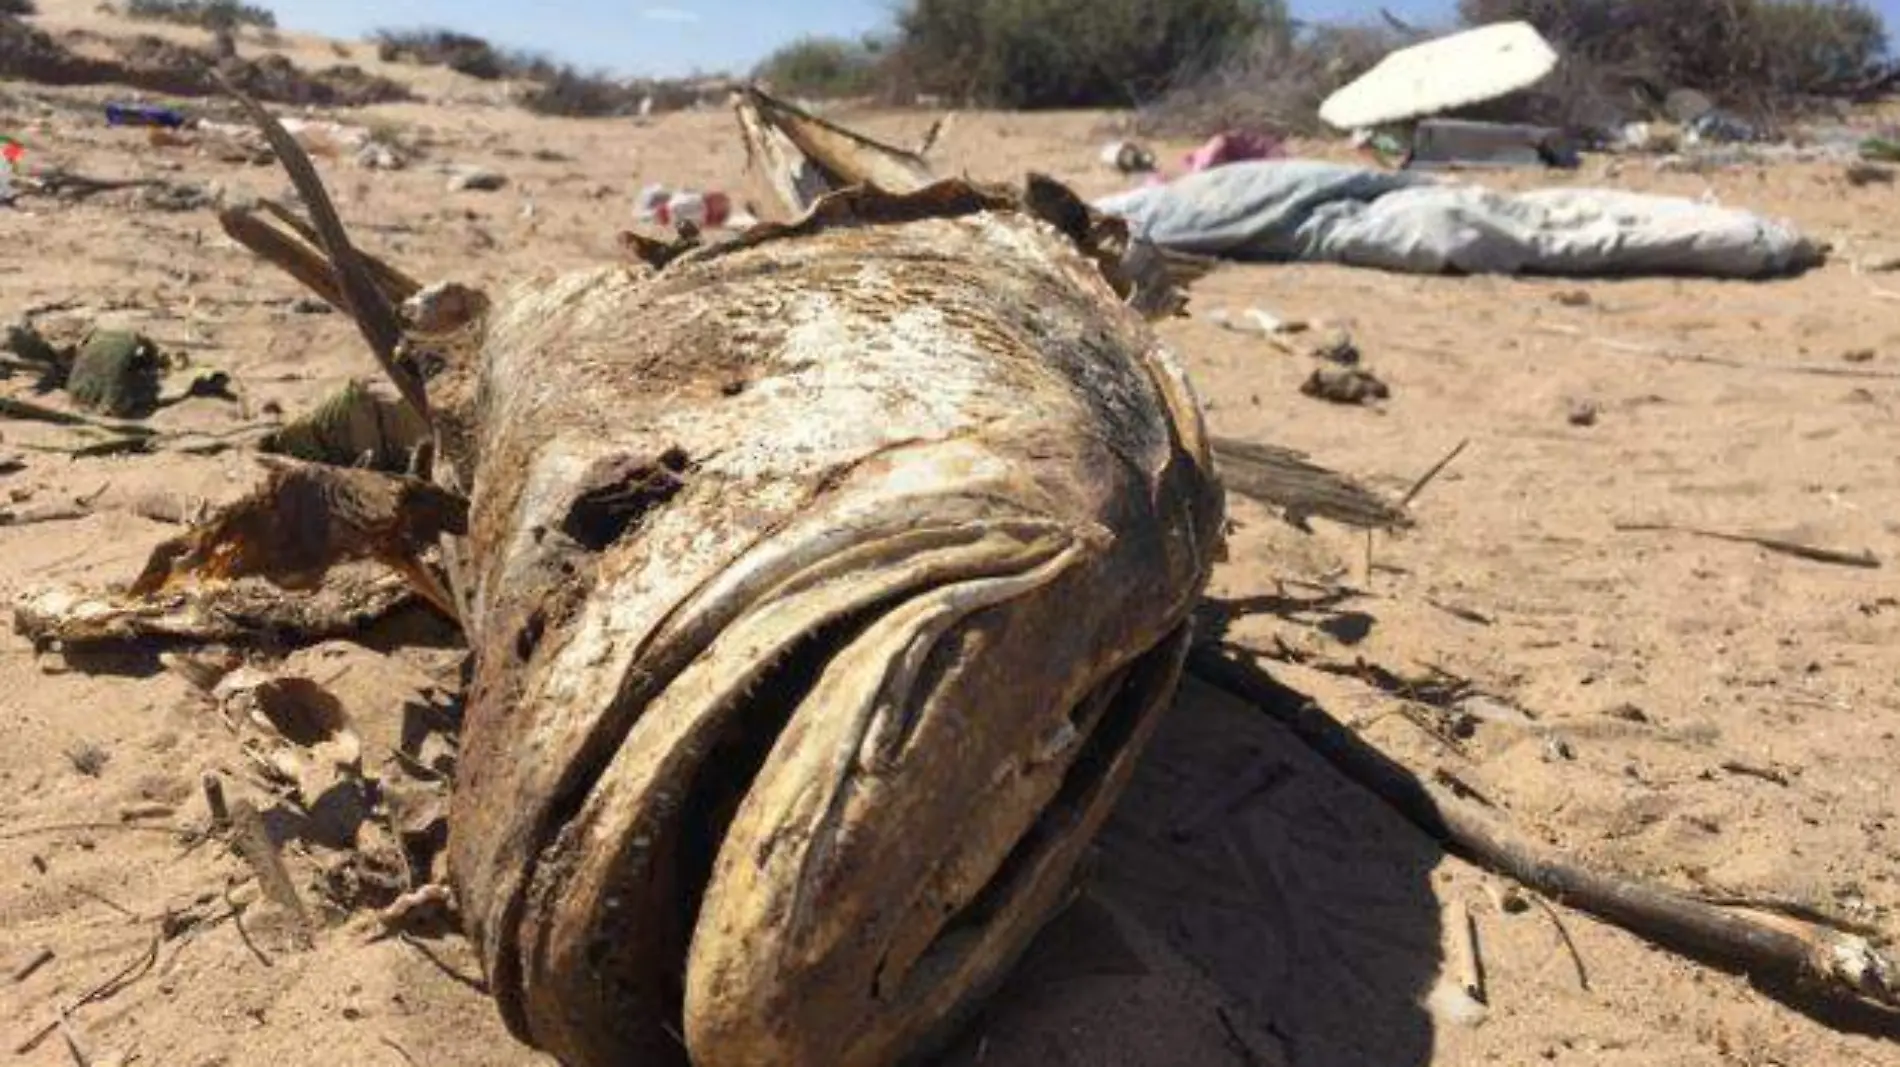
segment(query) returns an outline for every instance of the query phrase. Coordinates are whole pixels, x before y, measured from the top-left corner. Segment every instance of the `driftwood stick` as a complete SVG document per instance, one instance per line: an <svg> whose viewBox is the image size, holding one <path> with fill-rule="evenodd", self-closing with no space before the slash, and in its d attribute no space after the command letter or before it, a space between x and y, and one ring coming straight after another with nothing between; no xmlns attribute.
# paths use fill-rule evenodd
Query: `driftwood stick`
<svg viewBox="0 0 1900 1067"><path fill-rule="evenodd" d="M1550 845L1528 840L1498 820L1410 772L1322 711L1317 705L1224 650L1202 645L1191 651L1190 667L1201 679L1270 714L1351 779L1372 792L1453 853L1495 873L1511 877L1532 890L1602 918L1659 945L1732 967L1755 979L1814 990L1831 1003L1863 1008L1876 1005L1883 1019L1900 1005L1900 969L1866 938L1791 917L1752 914L1718 906L1674 890L1609 875L1577 865Z"/></svg>
<svg viewBox="0 0 1900 1067"><path fill-rule="evenodd" d="M248 801L240 800L230 806L231 832L231 846L246 862L258 878L260 889L266 898L290 911L302 925L308 926L308 913L258 810Z"/></svg>
<svg viewBox="0 0 1900 1067"><path fill-rule="evenodd" d="M1826 365L1742 360L1700 352L1670 349L1663 346L1594 336L1588 336L1588 340L1611 351L1660 359L1667 362L1709 365L1754 372L1770 372L1858 380L1900 380L1900 372ZM1583 331L1568 324L1548 324L1537 327L1543 332L1573 337L1584 337Z"/></svg>
<svg viewBox="0 0 1900 1067"><path fill-rule="evenodd" d="M53 949L42 946L26 961L14 970L11 977L12 981L16 984L24 982L46 964L52 961L56 957Z"/></svg>
<svg viewBox="0 0 1900 1067"><path fill-rule="evenodd" d="M284 272L334 308L347 312L347 305L335 276L319 247L306 243L293 234L263 218L247 206L222 210L217 219L226 234L253 253Z"/></svg>
<svg viewBox="0 0 1900 1067"><path fill-rule="evenodd" d="M295 138L265 109L217 70L209 73L227 93L241 105L266 138L311 215L311 223L328 258L344 309L349 313L382 368L414 410L426 419L429 409L419 377L396 356L401 337L400 324L389 299L377 286L360 255L350 242L334 206L311 161Z"/></svg>
<svg viewBox="0 0 1900 1067"><path fill-rule="evenodd" d="M357 248L356 253L359 261L369 274L376 287L392 305L398 305L424 288L419 281L365 249ZM317 231L290 209L271 199L262 199L257 202L258 209L275 217L313 249L322 249L323 243Z"/></svg>
<svg viewBox="0 0 1900 1067"><path fill-rule="evenodd" d="M1474 1001L1480 1004L1488 1003L1477 941L1475 922L1469 908L1461 902L1455 902L1449 910L1448 919L1452 950L1451 969L1461 989Z"/></svg>
<svg viewBox="0 0 1900 1067"><path fill-rule="evenodd" d="M0 398L0 418L6 418L45 423L58 426L97 429L129 437L146 438L157 436L157 431L149 427L128 423L93 418L14 398Z"/></svg>
<svg viewBox="0 0 1900 1067"><path fill-rule="evenodd" d="M1880 569L1880 560L1865 550L1855 554L1764 536L1734 533L1669 523L1652 523L1620 522L1613 527L1619 532L1668 532L1734 543L1751 544L1766 550L1815 562L1866 569Z"/></svg>

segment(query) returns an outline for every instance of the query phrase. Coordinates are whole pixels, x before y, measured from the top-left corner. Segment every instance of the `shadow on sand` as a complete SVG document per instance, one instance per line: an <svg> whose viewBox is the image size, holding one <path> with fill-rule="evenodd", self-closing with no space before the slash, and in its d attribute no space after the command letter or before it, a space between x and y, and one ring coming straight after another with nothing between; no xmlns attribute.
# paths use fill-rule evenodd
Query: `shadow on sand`
<svg viewBox="0 0 1900 1067"><path fill-rule="evenodd" d="M1436 845L1369 793L1351 783L1267 715L1189 676L1102 836L1083 897L1044 932L986 1009L939 1062L940 1067L1335 1067L1407 1067L1431 1060L1434 1029L1424 1004L1439 975L1441 915L1429 878L1441 854Z"/></svg>

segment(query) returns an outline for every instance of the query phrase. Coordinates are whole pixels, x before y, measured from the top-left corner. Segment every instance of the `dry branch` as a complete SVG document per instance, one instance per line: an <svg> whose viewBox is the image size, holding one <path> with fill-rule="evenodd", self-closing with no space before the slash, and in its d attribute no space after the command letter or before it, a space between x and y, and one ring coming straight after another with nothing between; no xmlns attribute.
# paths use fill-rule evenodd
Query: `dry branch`
<svg viewBox="0 0 1900 1067"><path fill-rule="evenodd" d="M227 93L237 100L266 137L310 213L314 229L330 265L343 306L355 322L384 371L417 412L426 416L429 407L419 377L396 358L402 331L394 307L374 281L356 249L352 246L333 204L303 148L270 113L217 70L210 73Z"/></svg>
<svg viewBox="0 0 1900 1067"><path fill-rule="evenodd" d="M1900 372L1815 364L1765 362L1740 360L1706 353L1671 349L1661 346L1588 335L1588 340L1608 350L1659 359L1668 362L1707 365L1741 370L1860 380L1900 380ZM1582 336L1582 331L1566 324L1545 324L1538 327L1541 331L1572 337Z"/></svg>
<svg viewBox="0 0 1900 1067"><path fill-rule="evenodd" d="M1576 864L1552 846L1526 839L1513 829L1409 771L1327 715L1318 706L1227 651L1201 645L1190 652L1190 669L1203 679L1273 716L1343 773L1378 796L1448 850L1492 872L1510 877L1536 892L1595 915L1662 946L1734 967L1757 980L1815 990L1829 1001L1888 1012L1900 1009L1900 969L1867 938L1794 917L1754 914L1719 906L1674 890L1591 870Z"/></svg>
<svg viewBox="0 0 1900 1067"><path fill-rule="evenodd" d="M309 924L308 913L290 877L275 843L271 838L260 813L249 801L240 800L230 807L230 846L253 870L264 896L293 914L300 924Z"/></svg>
<svg viewBox="0 0 1900 1067"><path fill-rule="evenodd" d="M1669 523L1616 523L1614 528L1619 532L1669 532L1734 543L1750 544L1774 552L1820 563L1866 569L1880 569L1881 562L1867 550L1856 553L1849 553L1766 536L1733 533Z"/></svg>

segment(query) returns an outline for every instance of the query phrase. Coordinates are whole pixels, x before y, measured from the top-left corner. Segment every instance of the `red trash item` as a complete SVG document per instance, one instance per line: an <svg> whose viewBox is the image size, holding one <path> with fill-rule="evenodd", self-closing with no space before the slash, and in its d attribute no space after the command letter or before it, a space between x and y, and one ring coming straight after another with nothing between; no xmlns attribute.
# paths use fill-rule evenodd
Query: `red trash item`
<svg viewBox="0 0 1900 1067"><path fill-rule="evenodd" d="M1197 172L1234 162L1275 158L1284 155L1284 146L1280 139L1271 135L1232 131L1226 131L1212 137L1184 159L1189 172Z"/></svg>

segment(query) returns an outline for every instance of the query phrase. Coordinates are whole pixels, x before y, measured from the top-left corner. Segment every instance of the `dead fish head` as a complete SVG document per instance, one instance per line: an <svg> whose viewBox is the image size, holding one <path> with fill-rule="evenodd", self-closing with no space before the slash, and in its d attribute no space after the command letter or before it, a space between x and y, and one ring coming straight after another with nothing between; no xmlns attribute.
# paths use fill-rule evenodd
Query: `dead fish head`
<svg viewBox="0 0 1900 1067"><path fill-rule="evenodd" d="M496 994L517 1034L571 1063L883 1064L927 1041L997 977L1068 894L1074 868L1171 692L1218 536L1221 507L1194 401L1174 364L1080 243L1013 195L950 181L902 197L864 189L825 199L802 221L683 254L660 269L604 268L539 280L500 299L485 321L471 415L470 635L478 656L451 832L452 871Z"/></svg>
<svg viewBox="0 0 1900 1067"><path fill-rule="evenodd" d="M499 1006L517 1036L578 1067L625 1063L877 1067L924 1050L988 991L1070 892L1076 866L1172 694L1189 638L1189 619L1219 549L1223 505L1196 399L1135 305L1168 306L1114 242L1117 234L1056 183L1033 180L1027 193L926 178L918 162L791 116L751 123L772 152L821 160L793 196L827 190L801 217L712 244L633 248L643 261L526 280L492 300L413 302L421 286L353 250L296 142L251 105L312 211L310 232L263 233L235 214L226 227L351 313L385 369L434 430L438 478L468 508L447 549L474 665L450 822L450 877Z"/></svg>

